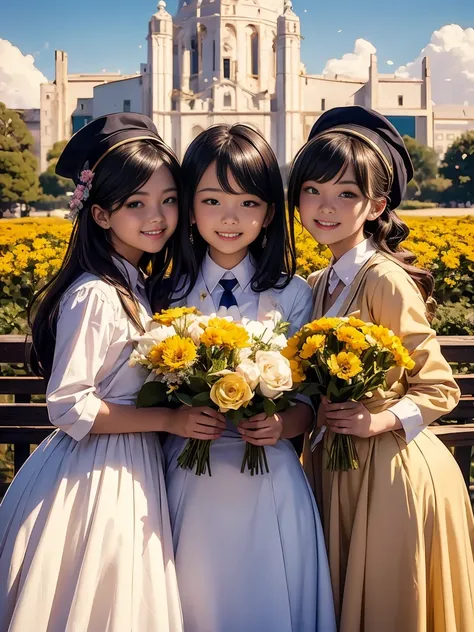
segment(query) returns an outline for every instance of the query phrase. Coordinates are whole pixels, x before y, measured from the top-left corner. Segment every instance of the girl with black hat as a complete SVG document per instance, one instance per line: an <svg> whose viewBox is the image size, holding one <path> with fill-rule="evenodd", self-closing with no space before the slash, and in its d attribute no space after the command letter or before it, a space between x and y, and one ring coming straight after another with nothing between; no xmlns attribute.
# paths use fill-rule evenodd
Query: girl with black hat
<svg viewBox="0 0 474 632"><path fill-rule="evenodd" d="M427 309L433 289L433 279L428 272L412 266L413 256L400 246L408 235L408 228L395 213L414 170L402 139L390 122L378 113L356 106L330 110L318 119L307 142L296 157L291 172L288 196L291 216L298 208L303 225L319 243L328 245L334 256L329 267L310 276L314 303L312 318L350 316L387 327L400 337L415 363L413 370L393 369L388 374L386 388L362 403L329 404L323 397L318 413L318 424L325 427L304 450L304 466L320 503L328 548L336 610L341 632L462 632L474 630L474 522L470 503L458 466L449 451L426 427L456 406L460 393L429 323ZM360 463L358 470L332 472L326 469L328 450L335 432L353 436Z"/></svg>
<svg viewBox="0 0 474 632"><path fill-rule="evenodd" d="M81 632L181 632L182 624L163 471L163 458L156 431L166 430L168 417L164 409L136 409L134 400L146 377L146 371L129 365L133 337L142 331L151 314L150 301L158 305L165 298L162 281L174 251L180 169L175 155L161 140L151 120L139 114L113 114L94 120L71 138L57 164L56 173L77 183L70 207L75 220L66 256L59 272L33 299L31 363L36 373L47 379L47 403L50 420L58 429L37 448L14 479L0 507L0 631ZM153 273L153 283L145 279L145 271Z"/></svg>

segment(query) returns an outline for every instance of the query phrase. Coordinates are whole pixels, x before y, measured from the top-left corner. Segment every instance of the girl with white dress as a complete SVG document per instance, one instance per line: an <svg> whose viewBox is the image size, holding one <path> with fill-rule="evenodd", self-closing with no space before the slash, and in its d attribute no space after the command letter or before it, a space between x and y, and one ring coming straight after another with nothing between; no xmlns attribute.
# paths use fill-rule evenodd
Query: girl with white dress
<svg viewBox="0 0 474 632"><path fill-rule="evenodd" d="M302 434L313 421L312 408L300 401L295 407L268 419L264 413L235 426L221 415L210 417L211 409L181 408L172 414L182 426L185 417L188 437L214 439L210 452L212 475L198 476L179 467L176 460L187 442L180 436L169 437L164 447L167 463L166 479L185 632L335 632L335 621L326 550L320 521L313 496L290 439ZM310 319L311 290L304 280L296 276L294 249L287 230L283 184L273 150L259 134L245 125L217 125L204 132L192 142L185 155L182 168L185 175L182 199L182 247L176 256L174 270L177 302L210 314L225 306L236 316L265 321L271 313L290 323L290 335ZM240 470L246 442L265 447L270 473L253 476Z"/></svg>
<svg viewBox="0 0 474 632"><path fill-rule="evenodd" d="M146 370L127 364L132 350L131 338L141 332L151 313L148 296L159 303L162 292L161 281L173 254L173 234L178 222L179 163L170 149L163 143L150 119L138 114L113 114L94 120L70 139L55 169L59 175L72 178L77 186L70 206L77 215L67 253L58 275L34 298L32 365L36 373L48 379L47 402L50 420L58 429L37 448L16 476L0 506L0 631L5 632L179 632L183 631L163 470L163 457L156 431L167 430L167 411L135 408L136 396L146 377ZM154 283L148 288L143 273L151 267Z"/></svg>

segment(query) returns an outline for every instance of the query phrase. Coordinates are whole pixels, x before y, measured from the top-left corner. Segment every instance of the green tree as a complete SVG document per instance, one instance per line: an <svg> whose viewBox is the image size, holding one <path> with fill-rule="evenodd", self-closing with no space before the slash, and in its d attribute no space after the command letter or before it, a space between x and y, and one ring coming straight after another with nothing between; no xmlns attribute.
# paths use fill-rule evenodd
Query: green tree
<svg viewBox="0 0 474 632"><path fill-rule="evenodd" d="M40 182L45 195L51 195L57 197L65 195L66 193L74 190L74 185L72 180L58 176L55 172L55 168L59 158L67 142L68 141L60 141L55 143L47 155L48 165L47 170L40 175Z"/></svg>
<svg viewBox="0 0 474 632"><path fill-rule="evenodd" d="M452 144L445 154L440 170L441 174L452 181L452 186L449 192L451 199L458 202L465 202L469 201L474 202L474 131L466 132Z"/></svg>
<svg viewBox="0 0 474 632"><path fill-rule="evenodd" d="M37 171L37 160L32 152L33 144L33 139L25 124L17 112L7 108L5 104L0 102L0 211L8 209L15 203L24 203L28 204L36 200L41 193Z"/></svg>
<svg viewBox="0 0 474 632"><path fill-rule="evenodd" d="M433 149L420 143L409 136L404 136L404 141L412 161L414 169L414 175L411 186L411 190L415 189L415 193L418 197L421 194L422 188L427 182L436 178L438 171L438 155Z"/></svg>

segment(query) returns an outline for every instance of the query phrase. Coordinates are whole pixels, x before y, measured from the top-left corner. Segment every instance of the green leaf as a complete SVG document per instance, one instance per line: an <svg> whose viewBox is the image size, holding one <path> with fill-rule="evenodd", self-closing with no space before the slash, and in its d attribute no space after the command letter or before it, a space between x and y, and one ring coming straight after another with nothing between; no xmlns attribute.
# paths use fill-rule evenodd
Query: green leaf
<svg viewBox="0 0 474 632"><path fill-rule="evenodd" d="M265 399L263 403L264 410L268 417L272 417L275 414L276 410L276 406L274 401L270 399Z"/></svg>
<svg viewBox="0 0 474 632"><path fill-rule="evenodd" d="M141 408L157 406L166 402L167 400L167 385L161 382L148 382L143 385L138 394L136 404L137 408Z"/></svg>
<svg viewBox="0 0 474 632"><path fill-rule="evenodd" d="M210 398L209 393L207 390L206 392L202 392L195 395L192 399L192 406L209 406L214 404Z"/></svg>
<svg viewBox="0 0 474 632"><path fill-rule="evenodd" d="M340 396L340 392L335 383L331 381L330 381L327 388L327 396L328 400L332 402L336 402Z"/></svg>
<svg viewBox="0 0 474 632"><path fill-rule="evenodd" d="M180 393L179 391L175 391L174 394L177 399L183 404L187 405L188 406L192 406L193 404L193 398L189 395L185 393Z"/></svg>
<svg viewBox="0 0 474 632"><path fill-rule="evenodd" d="M245 418L245 413L243 409L241 408L242 409L234 410L229 410L226 414L227 417L236 425Z"/></svg>

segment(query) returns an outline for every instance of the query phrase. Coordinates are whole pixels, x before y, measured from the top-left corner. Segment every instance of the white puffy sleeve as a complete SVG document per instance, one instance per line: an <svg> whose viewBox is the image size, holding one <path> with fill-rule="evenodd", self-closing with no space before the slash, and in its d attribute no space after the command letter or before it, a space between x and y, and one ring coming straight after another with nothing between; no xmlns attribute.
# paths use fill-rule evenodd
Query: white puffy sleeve
<svg viewBox="0 0 474 632"><path fill-rule="evenodd" d="M96 387L103 374L104 361L113 335L116 316L114 305L101 288L94 284L87 284L80 287L63 301L58 319L55 349L52 372L47 389L47 403L50 422L78 441L88 434L100 409L101 401L97 395Z"/></svg>

